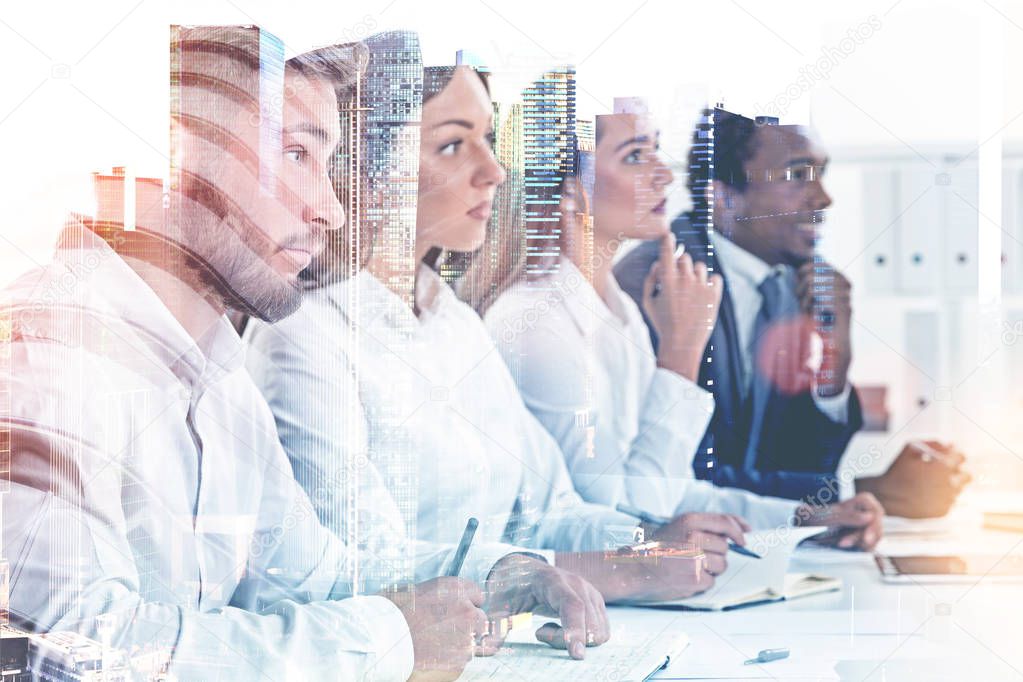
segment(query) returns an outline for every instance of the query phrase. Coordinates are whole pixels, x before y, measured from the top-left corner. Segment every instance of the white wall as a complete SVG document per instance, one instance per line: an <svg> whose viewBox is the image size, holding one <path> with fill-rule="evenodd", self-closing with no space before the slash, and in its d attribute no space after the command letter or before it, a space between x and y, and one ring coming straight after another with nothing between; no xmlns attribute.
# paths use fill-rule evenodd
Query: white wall
<svg viewBox="0 0 1023 682"><path fill-rule="evenodd" d="M608 111L614 96L646 95L662 122L664 153L677 162L684 160L690 127L699 105L722 98L730 108L753 115L791 88L800 92L786 107L786 120L814 124L835 157L830 180L836 201L824 250L849 271L857 291L856 378L899 386L893 397L893 426L905 427L889 447L911 432L951 432L1016 467L1018 395L1010 390L1023 367L1023 344L991 346L992 328L1023 317L1022 287L1013 284L1000 314L978 309L975 296L879 289L865 257L845 258L861 251L879 228L864 196L865 178L887 177L907 166L945 165L944 155L1023 141L1023 93L1018 72L1023 60L1023 5L1007 0L868 0L864 2L629 0L619 2L527 0L360 0L352 2L241 0L108 0L88 3L64 1L52 3L6 3L0 25L0 58L6 66L0 97L0 213L0 282L47 256L66 209L90 207L89 171L127 164L139 175L165 176L167 140L167 29L169 23L258 23L283 38L292 52L392 28L420 30L426 63L452 63L457 48L471 49L507 78L496 87L511 90L550 64L573 60L578 66L580 111L583 115ZM867 21L872 35L832 62L828 78L812 77L805 92L799 84L800 70L834 49L844 50L843 38ZM933 310L941 336L932 349L907 346L906 312ZM961 383L952 402L914 418L912 395ZM1018 207L1003 241L1011 258L1009 279L1023 276L1014 259L1023 257L1022 207ZM905 249L942 244L948 235L898 234ZM931 387L912 366L915 356L935 358ZM1001 184L1001 174L988 168L982 182ZM686 204L684 190L673 195L674 209ZM944 208L934 204L932 218L940 225ZM981 362L992 346L998 350L989 363Z"/></svg>

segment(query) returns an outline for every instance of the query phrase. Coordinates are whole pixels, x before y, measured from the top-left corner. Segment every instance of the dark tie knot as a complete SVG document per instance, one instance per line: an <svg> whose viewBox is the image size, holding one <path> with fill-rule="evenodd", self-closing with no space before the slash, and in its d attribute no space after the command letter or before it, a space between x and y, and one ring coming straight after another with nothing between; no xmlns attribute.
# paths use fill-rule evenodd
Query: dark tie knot
<svg viewBox="0 0 1023 682"><path fill-rule="evenodd" d="M798 302L796 297L794 284L787 270L775 269L758 285L758 290L763 298L761 314L767 319L772 320L795 315L798 311Z"/></svg>

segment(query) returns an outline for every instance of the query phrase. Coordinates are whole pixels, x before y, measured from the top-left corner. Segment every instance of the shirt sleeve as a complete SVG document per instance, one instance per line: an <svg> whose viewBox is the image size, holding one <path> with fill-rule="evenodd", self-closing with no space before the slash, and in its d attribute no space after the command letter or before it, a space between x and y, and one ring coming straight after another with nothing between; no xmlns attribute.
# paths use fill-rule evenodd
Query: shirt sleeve
<svg viewBox="0 0 1023 682"><path fill-rule="evenodd" d="M297 674L310 679L359 679L404 680L412 671L413 654L408 628L400 611L383 597L363 597L302 603L296 600L266 601L252 608L230 606L207 612L149 598L140 591L137 566L131 561L130 547L110 524L65 501L32 488L15 485L5 497L4 529L6 545L18 548L11 588L11 614L17 622L33 631L76 631L99 642L108 636L112 646L128 652L142 650L151 655L150 670L136 672L156 672L165 667L179 679L202 679L215 667L226 677L242 679L267 675L274 680ZM32 524L25 524L25 511L32 514Z"/></svg>
<svg viewBox="0 0 1023 682"><path fill-rule="evenodd" d="M506 539L519 545L578 552L614 549L630 542L632 534L639 523L636 518L619 512L608 506L584 501L576 491L556 441L522 404L521 409L522 431L525 441L523 479Z"/></svg>
<svg viewBox="0 0 1023 682"><path fill-rule="evenodd" d="M504 380L507 384L493 389L508 395L513 401L508 405L507 418L515 420L521 440L520 445L522 480L505 534L505 541L519 546L560 551L597 551L619 547L630 542L638 523L636 518L616 511L610 506L587 502L578 493L566 466L564 457L557 441L522 402L511 376L506 373ZM608 476L607 481L620 481L621 477Z"/></svg>
<svg viewBox="0 0 1023 682"><path fill-rule="evenodd" d="M133 671L148 679L165 670L179 679L208 678L214 669L222 677L244 679L266 675L275 680L293 676L328 679L405 679L412 672L413 652L407 624L400 610L383 597L352 597L327 567L336 567L342 548L302 522L294 530L286 518L266 511L261 525L282 531L279 543L294 558L276 574L269 570L284 554L264 562L252 547L248 564L237 567L247 575L227 606L206 610L186 597L193 575L165 585L149 576L145 592L141 575L174 571L146 565L144 546L139 547L122 509L124 487L132 485L130 470L120 458L88 444L86 439L28 418L23 409L11 424L11 489L3 497L3 538L5 553L11 560L10 611L15 622L33 632L73 631L132 654ZM20 405L36 406L38 414L50 414L55 384L36 376L17 385ZM316 562L305 564L303 559L319 552ZM301 504L291 507L300 519ZM204 592L216 591L216 586L206 585Z"/></svg>
<svg viewBox="0 0 1023 682"><path fill-rule="evenodd" d="M246 334L250 345L246 364L272 410L281 441L296 478L309 496L318 519L335 534L358 544L358 592L376 592L388 585L404 582L419 582L447 574L456 547L409 537L407 522L368 452L367 422L352 367L338 345L317 343L318 334L308 332L316 323L314 317L302 321L304 333L292 318L272 326L256 325ZM459 575L482 585L499 559L522 549L505 543L473 543ZM548 561L554 560L551 552L530 552ZM305 316L301 310L295 317Z"/></svg>
<svg viewBox="0 0 1023 682"><path fill-rule="evenodd" d="M847 381L842 391L838 394L824 397L819 395L815 385L812 389L813 400L818 410L836 424L846 424L848 421L849 407L849 403L851 392L851 386Z"/></svg>
<svg viewBox="0 0 1023 682"><path fill-rule="evenodd" d="M674 511L667 515L672 517L693 512L722 513L738 515L747 521L754 530L764 530L790 525L800 504L791 500L760 495L736 488L721 488L708 481L702 480L679 481L682 499Z"/></svg>
<svg viewBox="0 0 1023 682"><path fill-rule="evenodd" d="M555 326L561 311L553 311L516 335L498 335L504 315L515 317L515 299L505 299L488 315L487 324L514 377L526 406L556 441L576 489L585 500L614 508L621 503L649 513L668 517L679 504L684 481L692 478L692 459L715 408L712 395L689 380L669 370L658 368L647 378L636 376L608 376L596 381L614 368L597 365L584 337L575 324ZM632 386L641 383L638 425L623 429L605 389L609 386ZM622 363L623 368L635 367L633 363Z"/></svg>

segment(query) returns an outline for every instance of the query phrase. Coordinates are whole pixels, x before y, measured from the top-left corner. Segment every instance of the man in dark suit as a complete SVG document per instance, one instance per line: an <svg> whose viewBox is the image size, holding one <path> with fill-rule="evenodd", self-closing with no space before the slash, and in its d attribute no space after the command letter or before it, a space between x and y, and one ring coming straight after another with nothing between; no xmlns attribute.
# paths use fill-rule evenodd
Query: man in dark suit
<svg viewBox="0 0 1023 682"><path fill-rule="evenodd" d="M715 108L697 126L689 159L693 211L675 218L671 229L689 254L723 276L724 291L718 319L707 347L699 382L714 394L717 408L693 464L697 477L762 494L827 502L841 494L835 470L853 434L862 426L862 408L847 378L850 362L851 286L846 278L814 253L830 198L821 183L828 159L802 127L778 125L774 119L753 120ZM965 481L958 471L962 457L949 446L910 444L885 476L856 479L855 488L896 504L895 513L912 516L943 514ZM628 253L614 269L619 283L642 307L643 282L657 257L657 243L645 243ZM928 486L926 504L916 493L905 503L907 485L918 486L922 479Z"/></svg>

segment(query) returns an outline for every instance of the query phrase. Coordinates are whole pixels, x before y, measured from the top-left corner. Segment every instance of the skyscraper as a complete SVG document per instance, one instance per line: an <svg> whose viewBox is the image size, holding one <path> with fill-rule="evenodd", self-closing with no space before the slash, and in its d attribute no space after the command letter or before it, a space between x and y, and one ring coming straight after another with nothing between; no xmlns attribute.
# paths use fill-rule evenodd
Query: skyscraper
<svg viewBox="0 0 1023 682"><path fill-rule="evenodd" d="M503 185L498 188L495 203L496 224L504 228L518 230L523 218L524 203L525 154L524 137L524 110L521 102L494 104L495 137L495 156L506 172L506 179Z"/></svg>
<svg viewBox="0 0 1023 682"><path fill-rule="evenodd" d="M357 272L365 255L365 246L361 240L360 217L362 213L363 188L362 173L364 158L365 113L367 109L362 102L363 77L359 77L347 88L339 94L339 111L341 138L333 171L335 188L345 212L344 238L336 251L331 252L334 267L339 267L343 276L350 276Z"/></svg>
<svg viewBox="0 0 1023 682"><path fill-rule="evenodd" d="M419 129L423 91L423 73L418 36L415 32L393 31L370 36L364 42L370 51L360 95L362 106L365 110L365 155L361 171L373 200L363 202L358 227L374 236L373 253L385 261L387 271L402 279L393 290L412 293L413 281L414 269L409 239L414 241L418 189Z"/></svg>
<svg viewBox="0 0 1023 682"><path fill-rule="evenodd" d="M704 202L694 202L692 213L692 229L698 233L705 230L708 235L713 233L714 225L713 173L714 163L714 123L720 109L705 108L701 112L693 134L689 171L694 196L706 197ZM712 445L700 449L694 456L694 470L706 470L714 464L715 459ZM708 240L708 254L712 257L714 253L712 241ZM709 352L714 348L708 345L708 356L704 358L704 362L710 362ZM706 383L704 388L710 392L714 388Z"/></svg>
<svg viewBox="0 0 1023 682"><path fill-rule="evenodd" d="M594 120L590 119L576 119L576 136L578 150L584 152L591 152L595 151L595 131Z"/></svg>
<svg viewBox="0 0 1023 682"><path fill-rule="evenodd" d="M527 276L540 275L550 271L559 254L561 183L569 173L573 172L576 125L576 103L575 70L573 66L566 66L545 73L523 92L524 183L525 259L524 268Z"/></svg>
<svg viewBox="0 0 1023 682"><path fill-rule="evenodd" d="M405 302L377 312L401 318L399 307L412 305L415 271L414 253L417 206L420 127L423 87L423 72L418 36L415 32L395 31L372 35L363 41L365 65L358 82L341 95L340 110L342 137L338 153L335 184L346 213L345 238L338 255L344 276L354 276L372 257L377 266L375 272L392 291L401 292ZM390 566L388 575L362 575L358 560L345 567L357 590L364 578L378 584L409 579L413 559L400 548L359 531L359 481L366 467L365 456L355 446L344 448L353 457L321 484L342 490L343 508L334 510L338 519L323 519L328 525L339 529L348 546L381 558L373 566ZM411 445L396 435L373 462L398 505L410 537L415 537L417 474L409 454ZM363 339L359 329L345 324L343 345L357 353ZM359 434L361 414L347 409L338 418L353 421L345 433ZM400 415L380 415L380 423L393 425L398 433ZM317 399L358 402L359 396L312 396ZM355 297L358 289L348 288L345 295ZM359 301L348 301L354 310Z"/></svg>
<svg viewBox="0 0 1023 682"><path fill-rule="evenodd" d="M714 120L720 110L707 108L702 110L693 134L689 172L694 187L693 191L697 196L706 197L707 201L694 206L693 213L693 227L696 231L713 229L713 194Z"/></svg>

